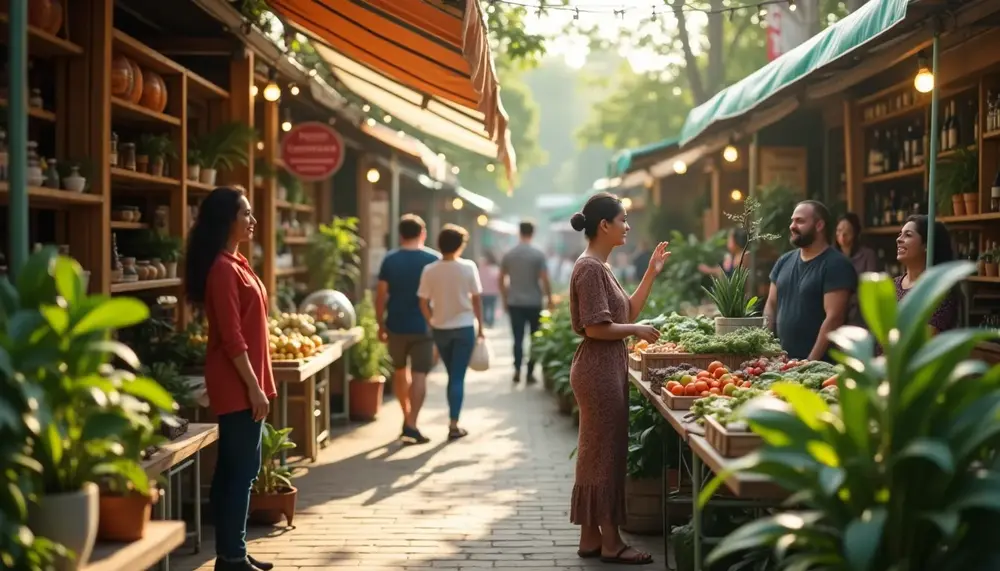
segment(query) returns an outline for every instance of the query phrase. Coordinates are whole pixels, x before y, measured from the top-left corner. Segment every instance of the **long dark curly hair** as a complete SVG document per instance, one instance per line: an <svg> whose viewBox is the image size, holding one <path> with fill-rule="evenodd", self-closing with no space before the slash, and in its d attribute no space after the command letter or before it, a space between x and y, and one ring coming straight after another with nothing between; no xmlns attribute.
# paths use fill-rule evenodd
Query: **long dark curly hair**
<svg viewBox="0 0 1000 571"><path fill-rule="evenodd" d="M240 202L243 192L234 188L220 187L212 191L200 205L197 218L189 234L187 242L185 283L187 299L191 304L202 304L205 300L206 285L208 274L218 254L226 248L232 225L236 219L241 206Z"/></svg>

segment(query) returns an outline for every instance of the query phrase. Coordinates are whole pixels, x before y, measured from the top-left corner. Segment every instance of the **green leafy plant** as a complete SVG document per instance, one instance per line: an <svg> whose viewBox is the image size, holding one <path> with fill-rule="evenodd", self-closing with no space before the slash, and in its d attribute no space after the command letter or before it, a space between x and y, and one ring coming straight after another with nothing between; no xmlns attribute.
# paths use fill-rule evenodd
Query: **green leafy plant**
<svg viewBox="0 0 1000 571"><path fill-rule="evenodd" d="M332 289L350 292L361 278L360 272L362 242L359 235L359 220L355 217L335 217L330 224L320 224L316 232L310 236L306 255L307 264L310 269L310 284L313 290L324 289Z"/></svg>
<svg viewBox="0 0 1000 571"><path fill-rule="evenodd" d="M220 168L228 170L232 170L236 165L248 165L251 147L257 136L255 129L243 122L231 122L222 125L216 129L195 140L194 147L198 150L199 158L199 163L203 168L214 169Z"/></svg>
<svg viewBox="0 0 1000 571"><path fill-rule="evenodd" d="M158 234L157 246L158 246L159 257L165 262L178 262L182 254L182 242L181 238L174 236Z"/></svg>
<svg viewBox="0 0 1000 571"><path fill-rule="evenodd" d="M186 159L189 166L200 166L202 163L202 153L197 147L197 140L191 139L188 144Z"/></svg>
<svg viewBox="0 0 1000 571"><path fill-rule="evenodd" d="M790 220L796 206L803 198L802 190L785 184L776 183L759 187L755 197L759 204L760 221L759 226L760 232L777 237L784 235L787 231ZM775 240L770 246L776 246L780 253L788 250L792 246L788 240Z"/></svg>
<svg viewBox="0 0 1000 571"><path fill-rule="evenodd" d="M270 164L262 157L257 157L254 162L254 175L263 179L274 178L277 174L277 170L274 166Z"/></svg>
<svg viewBox="0 0 1000 571"><path fill-rule="evenodd" d="M698 270L699 265L713 263L722 258L727 234L723 232L718 233L706 240L700 240L694 235L685 236L677 232L672 232L669 238L671 254L670 260L659 277L654 283L641 316L643 318L653 317L668 312L680 310L685 304L698 305L704 297L703 283L705 278Z"/></svg>
<svg viewBox="0 0 1000 571"><path fill-rule="evenodd" d="M173 143L167 135L154 135L149 133L141 135L138 145L138 153L146 155L152 161L176 157L176 151Z"/></svg>
<svg viewBox="0 0 1000 571"><path fill-rule="evenodd" d="M195 404L195 400L190 387L184 377L180 372L175 362L153 362L148 367L147 376L157 381L165 390L169 392L178 405L183 406L191 406Z"/></svg>
<svg viewBox="0 0 1000 571"><path fill-rule="evenodd" d="M632 478L651 478L662 477L664 468L674 467L677 459L676 436L664 417L649 400L642 395L634 386L630 386L629 403L629 444L627 458L627 475ZM666 459L664 457L664 438L667 438L668 450Z"/></svg>
<svg viewBox="0 0 1000 571"><path fill-rule="evenodd" d="M277 181L280 186L285 188L287 200L291 203L296 204L301 203L305 196L303 184L300 179L284 169L277 169Z"/></svg>
<svg viewBox="0 0 1000 571"><path fill-rule="evenodd" d="M276 429L271 425L265 422L262 429L261 450L261 468L251 490L256 494L273 494L292 489L291 476L291 468L281 465L279 461L281 451L293 450L297 445L288 437L293 428Z"/></svg>
<svg viewBox="0 0 1000 571"><path fill-rule="evenodd" d="M756 316L759 299L755 296L747 297L746 283L750 273L743 265L744 258L749 248L756 242L763 240L774 240L780 236L761 233L761 219L756 216L761 203L752 197L746 197L743 212L739 214L726 213L727 217L746 232L747 240L738 259L733 259L733 270L720 276L713 276L711 286L703 290L715 304L721 316L725 318L743 318Z"/></svg>
<svg viewBox="0 0 1000 571"><path fill-rule="evenodd" d="M938 189L936 193L939 208L945 211L951 211L951 197L958 194L977 192L979 172L979 157L977 151L959 147L953 154L939 162L937 173Z"/></svg>
<svg viewBox="0 0 1000 571"><path fill-rule="evenodd" d="M364 330L361 340L351 347L349 363L352 377L356 380L378 380L382 372L383 362L387 354L386 346L379 340L379 329L372 298L371 291L366 291L363 300L356 306L358 325Z"/></svg>
<svg viewBox="0 0 1000 571"><path fill-rule="evenodd" d="M861 279L859 303L870 331L848 325L831 334L834 358L845 368L838 378L839 407L831 408L815 393L797 385L776 385L771 389L784 400L769 398L752 400L739 412L765 443L759 450L735 462L731 471L722 472L703 490L700 500L703 505L732 470L760 474L791 492L797 509L757 520L732 533L710 554L709 564L737 552L773 550L773 569L819 569L835 571L930 571L998 568L999 560L994 534L1000 519L1000 467L995 450L1000 432L1000 368L969 357L977 343L998 338L998 331L959 328L932 336L927 321L951 290L975 270L973 263L948 262L930 268L898 304L892 279L870 273ZM884 348L884 356L876 356L876 344Z"/></svg>

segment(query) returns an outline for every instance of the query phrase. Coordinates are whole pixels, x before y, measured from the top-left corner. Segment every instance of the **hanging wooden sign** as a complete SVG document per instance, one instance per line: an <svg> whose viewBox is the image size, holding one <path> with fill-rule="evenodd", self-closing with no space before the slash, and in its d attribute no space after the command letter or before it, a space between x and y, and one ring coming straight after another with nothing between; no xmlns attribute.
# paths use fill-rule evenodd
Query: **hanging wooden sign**
<svg viewBox="0 0 1000 571"><path fill-rule="evenodd" d="M335 174L343 165L345 152L345 144L339 133L326 124L318 122L305 122L295 126L282 138L280 146L280 156L289 172L303 181L312 182L326 180Z"/></svg>

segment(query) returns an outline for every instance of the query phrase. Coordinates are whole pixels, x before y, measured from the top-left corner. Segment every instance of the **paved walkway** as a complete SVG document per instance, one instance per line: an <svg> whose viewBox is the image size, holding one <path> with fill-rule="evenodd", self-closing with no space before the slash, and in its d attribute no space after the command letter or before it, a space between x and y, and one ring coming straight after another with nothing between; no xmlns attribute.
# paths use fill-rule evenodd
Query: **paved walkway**
<svg viewBox="0 0 1000 571"><path fill-rule="evenodd" d="M576 557L578 529L568 522L568 504L573 483L574 462L569 457L576 444L576 430L570 418L558 415L554 399L539 386L513 385L510 379L511 358L508 332L501 325L489 335L494 358L491 371L469 374L462 420L471 436L447 445L446 377L442 369L432 374L420 426L433 441L429 445L404 447L396 443L402 416L394 401L388 401L375 422L340 429L315 464L307 465L295 482L300 489L294 528L252 528L250 550L258 558L274 561L278 570L359 568L366 571L425 569L575 570L618 567ZM206 527L203 554L190 556L178 552L171 561L175 570L212 569L214 549L211 527ZM646 569L663 569L660 537L634 538L636 545L652 552L658 561Z"/></svg>

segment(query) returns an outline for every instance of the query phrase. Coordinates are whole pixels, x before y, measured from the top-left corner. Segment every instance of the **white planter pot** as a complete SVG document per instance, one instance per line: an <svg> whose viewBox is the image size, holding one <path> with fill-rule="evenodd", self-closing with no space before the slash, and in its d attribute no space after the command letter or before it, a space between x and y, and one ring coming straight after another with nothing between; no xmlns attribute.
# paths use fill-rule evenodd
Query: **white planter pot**
<svg viewBox="0 0 1000 571"><path fill-rule="evenodd" d="M188 165L188 169L187 174L188 180L195 181L199 181L201 172L201 165Z"/></svg>
<svg viewBox="0 0 1000 571"><path fill-rule="evenodd" d="M166 278L173 279L177 277L178 262L165 262L164 265L166 268Z"/></svg>
<svg viewBox="0 0 1000 571"><path fill-rule="evenodd" d="M201 183L214 186L216 183L217 174L217 170L213 168L202 168L200 174L200 181Z"/></svg>
<svg viewBox="0 0 1000 571"><path fill-rule="evenodd" d="M761 328L765 327L765 317L759 317L735 318L715 317L715 331L717 335L721 335L748 328Z"/></svg>
<svg viewBox="0 0 1000 571"><path fill-rule="evenodd" d="M96 484L86 483L79 492L43 495L37 505L32 505L29 511L28 525L34 534L62 544L76 555L75 559L64 560L57 562L56 569L60 571L74 571L86 567L96 541L99 517L99 491Z"/></svg>
<svg viewBox="0 0 1000 571"><path fill-rule="evenodd" d="M76 175L78 176L69 176L62 179L65 190L79 193L84 191L86 184L86 178Z"/></svg>
<svg viewBox="0 0 1000 571"><path fill-rule="evenodd" d="M254 183L255 187L262 187L264 183L264 177L260 175L255 175L254 178Z"/></svg>

